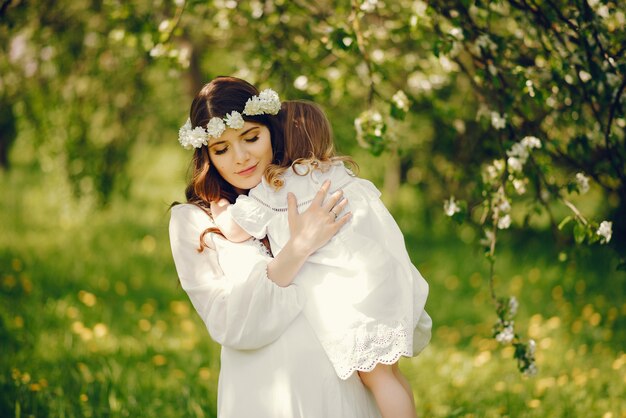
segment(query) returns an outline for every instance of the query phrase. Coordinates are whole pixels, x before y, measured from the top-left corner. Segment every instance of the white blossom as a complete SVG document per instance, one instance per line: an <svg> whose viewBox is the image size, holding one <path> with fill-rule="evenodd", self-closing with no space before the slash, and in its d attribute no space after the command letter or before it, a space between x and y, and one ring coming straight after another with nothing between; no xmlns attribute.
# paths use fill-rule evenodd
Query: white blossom
<svg viewBox="0 0 626 418"><path fill-rule="evenodd" d="M374 135L378 137L382 137L385 126L382 115L377 111L373 109L368 109L360 114L355 120L354 123L357 136L357 140L362 147L369 148L370 146L365 139L365 135Z"/></svg>
<svg viewBox="0 0 626 418"><path fill-rule="evenodd" d="M533 136L526 136L521 140L521 144L528 149L539 148L541 148L541 141L537 138Z"/></svg>
<svg viewBox="0 0 626 418"><path fill-rule="evenodd" d="M296 89L301 90L305 90L308 86L309 80L308 82L308 77L304 75L300 75L295 79L293 84Z"/></svg>
<svg viewBox="0 0 626 418"><path fill-rule="evenodd" d="M534 339L530 339L528 343L528 355L532 357L534 357L535 352L536 348L536 343Z"/></svg>
<svg viewBox="0 0 626 418"><path fill-rule="evenodd" d="M227 126L233 129L239 129L243 128L245 122L240 113L236 111L232 111L231 113L226 115L224 119L224 123L225 122Z"/></svg>
<svg viewBox="0 0 626 418"><path fill-rule="evenodd" d="M497 227L500 229L507 229L510 227L511 223L511 218L509 214L506 215L498 220L498 222Z"/></svg>
<svg viewBox="0 0 626 418"><path fill-rule="evenodd" d="M515 296L511 296L509 299L509 313L511 317L516 315L519 305L519 303L516 297Z"/></svg>
<svg viewBox="0 0 626 418"><path fill-rule="evenodd" d="M509 157L507 160L507 164L511 171L520 172L522 171L523 166L523 162L518 158L513 157Z"/></svg>
<svg viewBox="0 0 626 418"><path fill-rule="evenodd" d="M511 148L511 149L506 151L508 157L516 157L525 162L529 155L528 148L521 142L516 142Z"/></svg>
<svg viewBox="0 0 626 418"><path fill-rule="evenodd" d="M600 242L602 244L606 244L606 243L610 242L612 235L612 222L610 221L602 221L596 233L598 235L601 237Z"/></svg>
<svg viewBox="0 0 626 418"><path fill-rule="evenodd" d="M506 125L506 115L501 115L497 112L491 112L491 123L494 128L500 130L500 129L504 129Z"/></svg>
<svg viewBox="0 0 626 418"><path fill-rule="evenodd" d="M408 112L409 108L409 102L408 98L405 93L401 90L399 90L393 95L392 100L396 107L405 112Z"/></svg>
<svg viewBox="0 0 626 418"><path fill-rule="evenodd" d="M524 194L526 191L526 181L525 181L521 179L514 179L512 183L514 188L516 192L520 195Z"/></svg>
<svg viewBox="0 0 626 418"><path fill-rule="evenodd" d="M449 32L450 35L454 38L458 40L463 40L464 38L464 36L462 31L460 28L454 27Z"/></svg>
<svg viewBox="0 0 626 418"><path fill-rule="evenodd" d="M449 200L444 201L444 212L447 216L451 217L456 213L460 212L461 210L454 198L454 196L451 196Z"/></svg>
<svg viewBox="0 0 626 418"><path fill-rule="evenodd" d="M491 39L487 34L481 34L476 40L476 44L480 47L489 51L493 52L496 50L497 46Z"/></svg>
<svg viewBox="0 0 626 418"><path fill-rule="evenodd" d="M588 192L590 187L589 184L589 178L582 173L580 172L575 176L578 187L581 194L584 194Z"/></svg>
<svg viewBox="0 0 626 418"><path fill-rule="evenodd" d="M371 12L375 11L375 10L378 5L378 0L364 0L361 5L360 9L365 12Z"/></svg>
<svg viewBox="0 0 626 418"><path fill-rule="evenodd" d="M226 128L226 126L224 122L221 118L217 117L212 117L207 125L206 131L208 135L214 138L218 138L222 135Z"/></svg>
<svg viewBox="0 0 626 418"><path fill-rule="evenodd" d="M513 341L514 337L513 323L511 322L504 327L503 330L498 333L495 337L496 340L500 343L504 345L509 344Z"/></svg>
<svg viewBox="0 0 626 418"><path fill-rule="evenodd" d="M511 207L510 202L502 192L499 197L499 202L497 206L500 212L507 213L510 211Z"/></svg>

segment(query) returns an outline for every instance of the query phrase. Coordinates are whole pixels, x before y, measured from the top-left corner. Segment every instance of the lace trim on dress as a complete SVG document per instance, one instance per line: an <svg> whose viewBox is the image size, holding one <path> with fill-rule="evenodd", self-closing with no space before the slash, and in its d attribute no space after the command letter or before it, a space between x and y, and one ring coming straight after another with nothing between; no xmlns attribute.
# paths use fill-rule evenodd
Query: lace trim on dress
<svg viewBox="0 0 626 418"><path fill-rule="evenodd" d="M322 342L338 376L343 380L347 379L356 371L372 371L377 364L394 364L403 356L412 357L412 333L408 333L406 326L399 322L395 325L377 324L375 329L366 325L350 330L341 337L333 340L326 340Z"/></svg>

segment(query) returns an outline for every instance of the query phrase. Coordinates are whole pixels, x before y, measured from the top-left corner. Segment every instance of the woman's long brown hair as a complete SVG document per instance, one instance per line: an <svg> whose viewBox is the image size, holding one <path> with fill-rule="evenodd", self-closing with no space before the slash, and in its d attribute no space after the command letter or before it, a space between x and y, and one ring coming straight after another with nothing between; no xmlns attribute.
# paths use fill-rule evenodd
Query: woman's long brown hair
<svg viewBox="0 0 626 418"><path fill-rule="evenodd" d="M203 87L195 97L192 103L189 117L193 128L200 126L206 128L208 122L214 117L222 118L227 114L233 111L237 111L242 115L244 120L261 124L269 129L273 153L273 164L277 164L282 159L284 146L282 133L277 116L268 115L243 116L243 110L248 99L259 94L258 89L251 84L241 79L233 77L217 77ZM198 206L210 215L210 202L224 198L234 204L238 194L232 185L225 181L210 161L208 146L204 145L195 149L191 163L189 181L186 187L185 194L187 202ZM209 228L201 234L199 249L200 253L206 245L204 238L209 232L219 232L218 228Z"/></svg>

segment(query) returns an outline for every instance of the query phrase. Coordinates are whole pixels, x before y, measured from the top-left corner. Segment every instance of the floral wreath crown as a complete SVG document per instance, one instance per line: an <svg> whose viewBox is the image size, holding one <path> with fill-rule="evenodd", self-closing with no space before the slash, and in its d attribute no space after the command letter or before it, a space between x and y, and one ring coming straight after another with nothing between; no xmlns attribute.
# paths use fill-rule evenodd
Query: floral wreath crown
<svg viewBox="0 0 626 418"><path fill-rule="evenodd" d="M273 89L266 89L247 100L242 114L236 111L226 114L224 118L216 117L211 118L207 124L206 129L200 126L193 128L189 117L179 131L179 143L186 149L199 148L208 144L209 137L216 138L221 136L227 127L234 129L241 129L244 125L244 120L241 114L249 116L265 114L277 115L281 107L281 103L278 95Z"/></svg>

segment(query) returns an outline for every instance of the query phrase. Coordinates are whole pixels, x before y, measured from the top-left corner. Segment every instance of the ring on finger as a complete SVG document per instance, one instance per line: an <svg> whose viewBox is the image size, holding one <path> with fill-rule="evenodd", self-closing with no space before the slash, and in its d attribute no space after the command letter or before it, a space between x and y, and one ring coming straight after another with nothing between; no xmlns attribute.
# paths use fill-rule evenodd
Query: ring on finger
<svg viewBox="0 0 626 418"><path fill-rule="evenodd" d="M336 212L334 210L330 210L330 214L331 212L334 216L334 220L336 220L338 216Z"/></svg>

